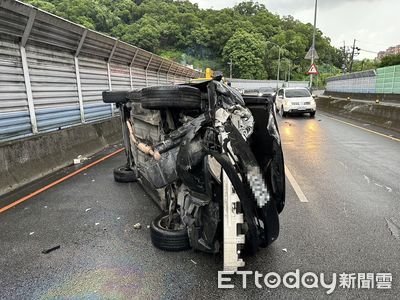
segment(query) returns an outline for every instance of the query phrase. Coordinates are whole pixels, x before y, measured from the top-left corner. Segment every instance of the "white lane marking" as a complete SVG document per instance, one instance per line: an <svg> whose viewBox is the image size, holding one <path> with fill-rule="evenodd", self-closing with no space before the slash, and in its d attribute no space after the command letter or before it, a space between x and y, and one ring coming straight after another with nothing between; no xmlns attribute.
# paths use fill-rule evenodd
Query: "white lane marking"
<svg viewBox="0 0 400 300"><path fill-rule="evenodd" d="M341 120L338 119L327 115L322 113L319 114L322 115L333 120L337 121L350 126L361 129L365 131L379 135L383 137L385 137L395 141L400 142L400 139L393 137L393 136L380 133L373 130L368 129L360 126L358 126L354 124Z"/></svg>
<svg viewBox="0 0 400 300"><path fill-rule="evenodd" d="M300 201L305 203L309 201L308 200L301 189L297 182L285 164L285 173L288 179L294 190Z"/></svg>

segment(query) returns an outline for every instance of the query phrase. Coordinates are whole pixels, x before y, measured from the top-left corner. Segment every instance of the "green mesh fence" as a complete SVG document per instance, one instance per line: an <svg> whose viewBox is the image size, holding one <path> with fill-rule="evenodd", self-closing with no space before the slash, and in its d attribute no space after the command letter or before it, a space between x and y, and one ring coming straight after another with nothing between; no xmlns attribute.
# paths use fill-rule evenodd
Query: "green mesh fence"
<svg viewBox="0 0 400 300"><path fill-rule="evenodd" d="M376 93L380 93L389 94L389 93L400 94L400 65L395 65L397 66L391 66L377 69L376 88Z"/></svg>

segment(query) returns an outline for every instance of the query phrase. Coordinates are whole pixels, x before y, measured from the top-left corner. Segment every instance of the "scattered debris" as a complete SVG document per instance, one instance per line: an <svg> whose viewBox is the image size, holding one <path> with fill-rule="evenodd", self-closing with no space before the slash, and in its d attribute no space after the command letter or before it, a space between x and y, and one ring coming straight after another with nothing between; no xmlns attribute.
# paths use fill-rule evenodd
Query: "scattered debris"
<svg viewBox="0 0 400 300"><path fill-rule="evenodd" d="M197 261L196 263L195 261L191 259L191 262L196 265L197 265Z"/></svg>
<svg viewBox="0 0 400 300"><path fill-rule="evenodd" d="M95 225L96 226L100 224L101 223L96 222Z"/></svg>
<svg viewBox="0 0 400 300"><path fill-rule="evenodd" d="M88 173L83 173L84 176L88 175L86 174Z"/></svg>
<svg viewBox="0 0 400 300"><path fill-rule="evenodd" d="M382 188L383 186L375 182L374 184L377 186Z"/></svg>
<svg viewBox="0 0 400 300"><path fill-rule="evenodd" d="M29 235L32 235L36 232L30 232Z"/></svg>
<svg viewBox="0 0 400 300"><path fill-rule="evenodd" d="M60 245L58 245L49 249L45 250L42 251L43 254L47 254L58 249L60 249Z"/></svg>
<svg viewBox="0 0 400 300"><path fill-rule="evenodd" d="M391 188L387 186L385 186L388 192L391 193L392 192L392 188Z"/></svg>
<svg viewBox="0 0 400 300"><path fill-rule="evenodd" d="M117 217L117 220L120 220L120 217Z"/></svg>
<svg viewBox="0 0 400 300"><path fill-rule="evenodd" d="M48 207L49 206L45 205L44 208L47 209Z"/></svg>
<svg viewBox="0 0 400 300"><path fill-rule="evenodd" d="M369 185L370 181L369 177L368 177L365 175L363 175L365 180L368 182Z"/></svg>
<svg viewBox="0 0 400 300"><path fill-rule="evenodd" d="M107 229L108 228L103 228L103 231L106 231Z"/></svg>
<svg viewBox="0 0 400 300"><path fill-rule="evenodd" d="M87 157L82 157L82 155L79 155L77 158L73 159L73 161L75 165L78 164L79 164L84 161L88 159Z"/></svg>
<svg viewBox="0 0 400 300"><path fill-rule="evenodd" d="M133 225L133 228L136 229L141 229L141 224L139 223L137 223Z"/></svg>
<svg viewBox="0 0 400 300"><path fill-rule="evenodd" d="M85 211L87 212L91 210L93 208L87 208Z"/></svg>
<svg viewBox="0 0 400 300"><path fill-rule="evenodd" d="M319 119L317 120L320 122L323 120Z"/></svg>
<svg viewBox="0 0 400 300"><path fill-rule="evenodd" d="M150 227L150 225L147 225L148 230Z"/></svg>
<svg viewBox="0 0 400 300"><path fill-rule="evenodd" d="M92 182L95 182L95 179L92 179Z"/></svg>
<svg viewBox="0 0 400 300"><path fill-rule="evenodd" d="M284 248L281 250L287 253L287 248Z"/></svg>
<svg viewBox="0 0 400 300"><path fill-rule="evenodd" d="M391 233L396 239L400 239L400 227L394 222L393 218L388 218L390 219L385 218L387 225L387 227Z"/></svg>

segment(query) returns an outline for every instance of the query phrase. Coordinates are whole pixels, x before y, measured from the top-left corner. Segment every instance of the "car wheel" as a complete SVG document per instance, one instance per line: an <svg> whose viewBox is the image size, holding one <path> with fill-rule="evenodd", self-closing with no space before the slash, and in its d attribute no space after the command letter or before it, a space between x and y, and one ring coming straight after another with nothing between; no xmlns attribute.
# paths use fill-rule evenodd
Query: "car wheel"
<svg viewBox="0 0 400 300"><path fill-rule="evenodd" d="M287 115L288 114L284 111L283 104L280 109L280 114L282 118L286 117Z"/></svg>
<svg viewBox="0 0 400 300"><path fill-rule="evenodd" d="M152 242L155 247L167 251L180 251L190 249L190 245L188 233L186 228L180 229L172 229L168 228L167 224L169 216L170 215L164 212L154 219L150 225L151 239Z"/></svg>
<svg viewBox="0 0 400 300"><path fill-rule="evenodd" d="M130 182L136 182L137 180L136 171L129 168L125 165L124 165L116 168L115 168L113 173L114 175L114 180L117 182L125 183Z"/></svg>
<svg viewBox="0 0 400 300"><path fill-rule="evenodd" d="M184 85L176 85L174 86L158 86L150 87L142 89L141 101L143 108L152 109L180 108L187 108L192 109L201 108L201 93L199 89L195 87Z"/></svg>
<svg viewBox="0 0 400 300"><path fill-rule="evenodd" d="M310 112L310 116L311 118L315 117L316 112L314 111L315 112Z"/></svg>

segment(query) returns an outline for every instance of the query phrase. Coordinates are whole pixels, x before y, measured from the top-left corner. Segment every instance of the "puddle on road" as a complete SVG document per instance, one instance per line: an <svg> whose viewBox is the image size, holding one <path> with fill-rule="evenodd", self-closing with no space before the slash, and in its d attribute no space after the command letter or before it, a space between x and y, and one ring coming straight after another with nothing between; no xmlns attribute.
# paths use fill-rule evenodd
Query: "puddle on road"
<svg viewBox="0 0 400 300"><path fill-rule="evenodd" d="M387 227L391 233L396 239L400 239L400 226L396 224L393 220L393 218L388 218L390 219L385 218L385 219L387 223Z"/></svg>

